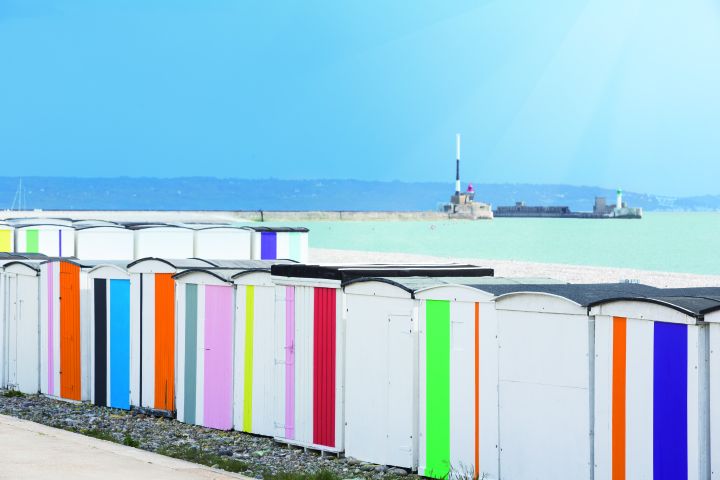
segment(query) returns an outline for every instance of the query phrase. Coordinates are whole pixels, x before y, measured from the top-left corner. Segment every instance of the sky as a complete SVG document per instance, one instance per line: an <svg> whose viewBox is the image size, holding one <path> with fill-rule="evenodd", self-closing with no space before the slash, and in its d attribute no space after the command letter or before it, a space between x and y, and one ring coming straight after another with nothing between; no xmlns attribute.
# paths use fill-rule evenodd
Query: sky
<svg viewBox="0 0 720 480"><path fill-rule="evenodd" d="M259 0L116 0L107 3L94 0L1 0L0 5L0 176L199 176L300 179L317 178L454 182L455 133L462 134L462 179L485 183L562 183L599 186L666 195L720 194L720 54L720 3L716 0L472 0Z"/></svg>

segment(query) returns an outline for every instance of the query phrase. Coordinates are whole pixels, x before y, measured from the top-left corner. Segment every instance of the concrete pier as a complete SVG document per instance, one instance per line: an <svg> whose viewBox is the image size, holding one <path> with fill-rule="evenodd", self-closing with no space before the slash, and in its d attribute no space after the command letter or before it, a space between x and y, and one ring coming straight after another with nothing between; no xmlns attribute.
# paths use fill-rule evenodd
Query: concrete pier
<svg viewBox="0 0 720 480"><path fill-rule="evenodd" d="M293 222L316 221L439 221L449 219L447 213L436 211L275 211L249 210L228 211L208 210L186 211L104 210L32 210L28 211L0 211L0 219L7 218L63 218L103 220L121 222L125 221L144 222L187 222L191 223L204 222Z"/></svg>

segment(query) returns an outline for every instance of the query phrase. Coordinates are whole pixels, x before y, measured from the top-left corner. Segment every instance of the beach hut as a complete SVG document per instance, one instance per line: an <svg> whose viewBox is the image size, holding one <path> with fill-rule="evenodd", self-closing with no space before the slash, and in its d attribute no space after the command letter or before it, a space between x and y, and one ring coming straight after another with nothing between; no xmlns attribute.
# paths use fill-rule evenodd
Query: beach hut
<svg viewBox="0 0 720 480"><path fill-rule="evenodd" d="M498 326L498 369L500 468L503 478L536 478L540 471L543 477L561 479L591 478L593 470L592 416L594 397L593 367L594 349L594 320L587 310L590 304L610 298L629 295L641 296L655 294L660 289L636 284L599 284L595 285L510 285L482 286L498 296L495 301Z"/></svg>
<svg viewBox="0 0 720 480"><path fill-rule="evenodd" d="M174 275L177 287L177 373L176 379L177 391L177 417L179 421L222 430L231 430L233 425L233 357L234 289L231 277L234 272L226 270L205 270L191 269Z"/></svg>
<svg viewBox="0 0 720 480"><path fill-rule="evenodd" d="M222 225L224 226L207 226L197 227L194 232L194 252L193 257L198 258L213 259L244 260L251 259L251 232L244 228Z"/></svg>
<svg viewBox="0 0 720 480"><path fill-rule="evenodd" d="M594 479L639 478L698 480L717 477L717 457L711 454L711 446L716 440L717 424L713 424L713 389L713 345L709 331L720 308L720 298L691 297L692 293L675 291L637 298L627 295L591 304L590 315L595 318L594 409Z"/></svg>
<svg viewBox="0 0 720 480"><path fill-rule="evenodd" d="M278 227L256 226L246 226L245 228L252 232L251 239L252 259L272 260L277 259L289 259L304 263L308 263L308 229L303 227Z"/></svg>
<svg viewBox="0 0 720 480"><path fill-rule="evenodd" d="M176 225L164 225L143 224L139 225L131 225L126 227L134 231L134 253L136 259L152 257L169 258L192 258L194 255L194 230L187 227Z"/></svg>
<svg viewBox="0 0 720 480"><path fill-rule="evenodd" d="M75 260L54 258L40 264L40 391L44 394L63 399L81 401L90 400L90 370L89 365L90 353L90 323L87 310L88 282L87 271L94 265L81 263Z"/></svg>
<svg viewBox="0 0 720 480"><path fill-rule="evenodd" d="M5 252L7 253L15 251L14 246L14 228L10 225L4 223L0 223L0 252Z"/></svg>
<svg viewBox="0 0 720 480"><path fill-rule="evenodd" d="M710 454L710 478L714 480L720 479L720 353L720 310L709 304L703 312L708 331L708 342L709 396L709 432ZM714 301L720 301L720 289L715 288L713 292L692 293Z"/></svg>
<svg viewBox="0 0 720 480"><path fill-rule="evenodd" d="M346 308L345 451L347 456L381 464L397 466L413 470L418 468L421 475L445 478L452 467L470 475L476 471L481 478L498 478L497 397L497 325L493 294L481 289L481 285L544 283L560 283L551 279L460 278L424 277L390 278L358 278L345 284Z"/></svg>
<svg viewBox="0 0 720 480"><path fill-rule="evenodd" d="M94 267L88 271L90 293L89 297L91 317L90 330L91 347L90 364L91 401L96 405L124 409L130 409L130 373L131 369L130 342L131 337L130 320L130 277L123 263L113 263L105 262Z"/></svg>
<svg viewBox="0 0 720 480"><path fill-rule="evenodd" d="M130 261L135 259L134 252L134 236L133 231L120 226L103 225L93 224L81 224L75 227L76 257L83 260L123 260Z"/></svg>
<svg viewBox="0 0 720 480"><path fill-rule="evenodd" d="M15 251L21 253L40 253L52 257L75 257L75 231L71 226L58 223L38 223L34 224L15 225Z"/></svg>
<svg viewBox="0 0 720 480"><path fill-rule="evenodd" d="M197 259L185 259L175 260L159 258L142 258L131 263L126 267L130 275L131 335L131 357L133 362L131 372L131 405L158 411L171 412L175 410L175 314L176 302L173 275L185 269L217 267L210 262Z"/></svg>
<svg viewBox="0 0 720 480"><path fill-rule="evenodd" d="M356 278L376 276L396 277L426 275L448 276L447 271L451 268L454 276L487 276L493 273L491 269L465 265L411 266L376 265L372 266L329 266L296 264L292 265L276 265L271 268L272 279L275 284L276 312L275 370L276 419L275 437L280 441L330 452L341 452L344 448L344 377L345 341L344 298L340 284Z"/></svg>
<svg viewBox="0 0 720 480"><path fill-rule="evenodd" d="M39 378L40 374L39 355L39 261L9 259L0 261L0 387L19 391L28 394L35 394L39 392Z"/></svg>
<svg viewBox="0 0 720 480"><path fill-rule="evenodd" d="M272 280L269 265L252 268L238 272L232 278L235 285L235 328L234 373L234 407L233 428L238 431L268 436L273 436L275 432L274 408L275 396L273 377L275 366L275 352L273 348L275 344L275 286Z"/></svg>

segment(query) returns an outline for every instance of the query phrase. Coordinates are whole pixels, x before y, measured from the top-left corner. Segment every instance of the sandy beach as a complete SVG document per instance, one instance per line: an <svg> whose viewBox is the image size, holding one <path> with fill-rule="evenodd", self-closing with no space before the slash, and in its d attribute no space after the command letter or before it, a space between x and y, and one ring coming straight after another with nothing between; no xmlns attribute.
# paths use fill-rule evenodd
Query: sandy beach
<svg viewBox="0 0 720 480"><path fill-rule="evenodd" d="M610 283L628 280L636 280L641 283L662 288L702 287L720 286L720 276L640 270L636 269L528 262L509 260L496 260L473 258L453 258L401 253L373 252L312 248L310 252L310 261L318 263L441 263L454 262L475 264L494 268L496 277L547 277L571 283Z"/></svg>

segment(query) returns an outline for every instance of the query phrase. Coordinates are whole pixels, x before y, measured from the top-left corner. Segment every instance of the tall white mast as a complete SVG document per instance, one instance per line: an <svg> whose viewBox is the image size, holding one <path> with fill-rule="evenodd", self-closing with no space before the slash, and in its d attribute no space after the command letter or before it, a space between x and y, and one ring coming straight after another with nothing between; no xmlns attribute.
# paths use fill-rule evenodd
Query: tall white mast
<svg viewBox="0 0 720 480"><path fill-rule="evenodd" d="M461 188L460 185L460 136L459 132L456 136L456 183L455 187L456 189L455 194L459 196Z"/></svg>

